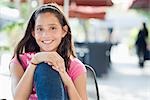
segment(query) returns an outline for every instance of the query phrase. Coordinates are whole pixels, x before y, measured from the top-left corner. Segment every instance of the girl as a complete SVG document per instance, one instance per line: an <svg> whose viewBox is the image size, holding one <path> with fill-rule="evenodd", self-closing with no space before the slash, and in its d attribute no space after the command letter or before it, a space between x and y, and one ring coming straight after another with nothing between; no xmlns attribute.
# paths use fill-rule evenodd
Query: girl
<svg viewBox="0 0 150 100"><path fill-rule="evenodd" d="M76 58L75 53L73 49L74 48L72 40L71 31L70 27L63 13L56 4L48 4L42 6L35 11L33 13L28 23L26 31L24 36L18 44L14 52L13 60L12 58L10 65L12 91L14 99L17 100L46 100L87 100L86 87L86 70L83 64Z"/></svg>

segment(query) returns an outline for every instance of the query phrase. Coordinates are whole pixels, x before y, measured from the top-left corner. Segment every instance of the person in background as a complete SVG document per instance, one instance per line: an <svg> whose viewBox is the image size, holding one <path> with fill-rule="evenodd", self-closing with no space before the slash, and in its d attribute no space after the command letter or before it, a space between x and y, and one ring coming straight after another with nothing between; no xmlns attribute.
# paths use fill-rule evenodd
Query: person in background
<svg viewBox="0 0 150 100"><path fill-rule="evenodd" d="M146 24L144 21L142 24L143 26L140 30L137 36L136 42L135 42L137 54L138 55L139 63L140 68L143 68L144 66L145 59L147 47L147 41L146 41L148 37L148 30L146 26Z"/></svg>
<svg viewBox="0 0 150 100"><path fill-rule="evenodd" d="M111 44L112 41L113 29L114 31L113 27L109 27L108 30L108 34L109 32L108 37L108 42L110 42Z"/></svg>
<svg viewBox="0 0 150 100"><path fill-rule="evenodd" d="M71 29L63 13L57 4L47 4L43 5L34 11L29 20L24 36L18 44L14 52L14 55L10 63L11 81L12 92L14 100L87 100L86 85L86 69L84 65L80 60L76 58L71 32Z"/></svg>

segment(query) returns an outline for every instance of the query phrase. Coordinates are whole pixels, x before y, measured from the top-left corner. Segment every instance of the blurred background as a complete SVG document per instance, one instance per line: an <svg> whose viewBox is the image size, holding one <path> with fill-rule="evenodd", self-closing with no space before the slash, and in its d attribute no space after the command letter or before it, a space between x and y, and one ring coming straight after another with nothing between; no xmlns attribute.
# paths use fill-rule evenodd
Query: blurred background
<svg viewBox="0 0 150 100"><path fill-rule="evenodd" d="M10 88L10 82L9 63L13 54L13 51L17 43L23 35L25 30L28 19L33 11L40 5L45 3L54 2L58 3L63 9L65 14L68 19L71 26L73 38L75 42L76 52L79 59L84 63L92 66L96 73L99 88L100 100L150 100L150 0L0 0L0 99L12 100ZM142 59L143 66L140 63L141 56L137 55L136 43L139 32L143 26L142 26L144 22L149 33L149 35L145 38L146 44L146 50ZM95 100L94 97L88 100ZM91 88L91 93L93 91Z"/></svg>

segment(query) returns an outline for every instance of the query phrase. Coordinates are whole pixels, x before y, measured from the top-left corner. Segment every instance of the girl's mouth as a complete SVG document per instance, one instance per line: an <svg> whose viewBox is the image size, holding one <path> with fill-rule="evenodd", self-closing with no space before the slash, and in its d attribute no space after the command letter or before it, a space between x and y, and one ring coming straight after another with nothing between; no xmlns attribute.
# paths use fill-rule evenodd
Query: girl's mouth
<svg viewBox="0 0 150 100"><path fill-rule="evenodd" d="M46 40L48 41L44 40L46 41L41 41L45 44L49 44L52 43L52 40Z"/></svg>

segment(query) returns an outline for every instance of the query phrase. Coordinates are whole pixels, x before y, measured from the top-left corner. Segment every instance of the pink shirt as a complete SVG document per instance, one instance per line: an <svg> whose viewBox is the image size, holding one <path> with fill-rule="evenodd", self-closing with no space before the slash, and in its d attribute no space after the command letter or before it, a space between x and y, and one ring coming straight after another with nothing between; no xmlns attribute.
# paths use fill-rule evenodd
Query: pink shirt
<svg viewBox="0 0 150 100"><path fill-rule="evenodd" d="M67 72L70 77L72 79L73 83L77 77L82 74L86 72L86 69L84 65L79 59L75 58L71 60L70 61L70 67L68 71ZM20 55L21 59L22 63L23 61L23 66L22 66L25 71L28 66L31 59L34 54L35 53L25 53ZM31 95L29 100L37 100L37 95L36 97L35 89L33 89L33 91ZM14 63L19 64L19 63L16 57L12 59L11 63Z"/></svg>

